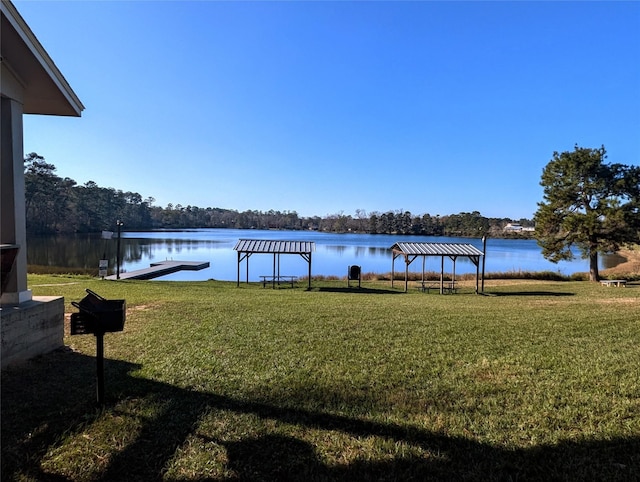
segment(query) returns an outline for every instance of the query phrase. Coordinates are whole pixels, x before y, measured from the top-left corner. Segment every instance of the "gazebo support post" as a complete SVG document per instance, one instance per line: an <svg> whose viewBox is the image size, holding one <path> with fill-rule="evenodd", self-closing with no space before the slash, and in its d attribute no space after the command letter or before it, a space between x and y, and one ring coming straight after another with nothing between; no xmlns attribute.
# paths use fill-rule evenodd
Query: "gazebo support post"
<svg viewBox="0 0 640 482"><path fill-rule="evenodd" d="M451 257L451 258L453 262L452 280L451 289L453 293L455 289L456 277L455 272L457 256L456 256Z"/></svg>
<svg viewBox="0 0 640 482"><path fill-rule="evenodd" d="M238 252L237 273L237 287L239 287L240 281L240 266L242 261L246 259L246 280L247 284L249 281L249 259L250 253L246 253Z"/></svg>
<svg viewBox="0 0 640 482"><path fill-rule="evenodd" d="M393 289L394 285L394 270L395 260L397 255L394 252L393 254L392 261L391 280L391 286Z"/></svg>
<svg viewBox="0 0 640 482"><path fill-rule="evenodd" d="M485 270L486 250L486 240L487 242L486 235L482 237L483 245L483 249L482 270L482 277L481 288L481 292L484 293L484 288Z"/></svg>
<svg viewBox="0 0 640 482"><path fill-rule="evenodd" d="M405 275L404 277L405 281L405 285L404 292L406 293L408 290L408 275L409 261L408 256L405 256Z"/></svg>
<svg viewBox="0 0 640 482"><path fill-rule="evenodd" d="M276 270L276 253L274 253L273 258L273 265L272 288L275 288Z"/></svg>

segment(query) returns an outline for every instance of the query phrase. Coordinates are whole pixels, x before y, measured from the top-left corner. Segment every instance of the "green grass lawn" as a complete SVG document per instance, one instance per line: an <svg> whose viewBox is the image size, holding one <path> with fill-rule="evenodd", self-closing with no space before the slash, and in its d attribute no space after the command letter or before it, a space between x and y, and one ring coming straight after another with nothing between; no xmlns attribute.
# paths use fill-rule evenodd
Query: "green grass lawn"
<svg viewBox="0 0 640 482"><path fill-rule="evenodd" d="M2 480L221 480L640 480L640 283L614 289L587 282L488 281L485 296L475 296L471 283L455 295L424 293L414 287L404 294L402 282L393 290L388 282L364 282L362 288L347 289L346 281L315 281L313 288L264 289L258 283L238 287L232 282L109 282L89 278L36 275L28 277L34 295L63 295L69 313L89 288L109 299L127 299L127 319L124 332L105 335L106 407L95 408L95 337L87 335L64 338L69 348L2 373Z"/></svg>

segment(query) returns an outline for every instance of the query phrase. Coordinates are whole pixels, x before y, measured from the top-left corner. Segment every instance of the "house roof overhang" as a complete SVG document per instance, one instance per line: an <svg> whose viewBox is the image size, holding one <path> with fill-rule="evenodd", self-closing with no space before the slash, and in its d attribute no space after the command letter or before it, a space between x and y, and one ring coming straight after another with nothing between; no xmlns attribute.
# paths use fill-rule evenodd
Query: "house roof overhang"
<svg viewBox="0 0 640 482"><path fill-rule="evenodd" d="M9 74L22 86L22 96L23 112L27 114L37 114L79 117L85 108L62 74L19 13L13 4L8 0L1 0L0 51L3 76ZM5 95L3 82L3 95Z"/></svg>

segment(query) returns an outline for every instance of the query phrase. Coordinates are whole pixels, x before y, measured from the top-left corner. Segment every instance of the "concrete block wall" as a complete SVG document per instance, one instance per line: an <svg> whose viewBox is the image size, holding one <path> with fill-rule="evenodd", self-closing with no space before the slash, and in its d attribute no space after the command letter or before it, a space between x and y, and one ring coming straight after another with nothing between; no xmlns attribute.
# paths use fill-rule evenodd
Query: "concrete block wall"
<svg viewBox="0 0 640 482"><path fill-rule="evenodd" d="M9 366L52 351L63 346L64 328L64 297L35 297L31 300L17 305L2 305L0 312L1 340L0 352L2 369Z"/></svg>

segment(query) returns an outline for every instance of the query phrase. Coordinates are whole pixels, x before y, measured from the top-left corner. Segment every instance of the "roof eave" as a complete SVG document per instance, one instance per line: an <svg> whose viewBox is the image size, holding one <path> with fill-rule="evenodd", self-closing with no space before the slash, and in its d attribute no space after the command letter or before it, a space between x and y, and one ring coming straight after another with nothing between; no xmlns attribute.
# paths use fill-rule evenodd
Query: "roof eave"
<svg viewBox="0 0 640 482"><path fill-rule="evenodd" d="M15 7L9 0L1 0L0 5L3 21L9 22L3 25L3 31L8 25L14 32L3 32L3 38L10 40L2 42L2 62L10 68L21 79L25 82L24 89L24 114L37 114L71 116L80 117L84 106L62 74ZM18 55L20 51L26 52L30 55ZM18 41L21 45L13 43Z"/></svg>

